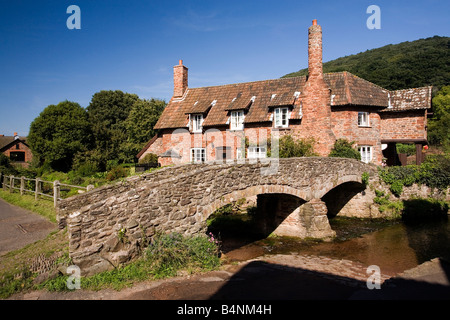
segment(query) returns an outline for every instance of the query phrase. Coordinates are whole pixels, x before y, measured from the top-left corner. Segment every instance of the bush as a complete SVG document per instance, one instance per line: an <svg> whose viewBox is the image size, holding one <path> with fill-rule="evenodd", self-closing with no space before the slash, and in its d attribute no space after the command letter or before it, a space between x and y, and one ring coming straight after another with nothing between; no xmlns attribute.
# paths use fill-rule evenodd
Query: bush
<svg viewBox="0 0 450 320"><path fill-rule="evenodd" d="M109 181L113 181L122 178L127 177L128 173L128 169L124 168L120 166L115 166L117 167L114 167L107 173L106 178Z"/></svg>
<svg viewBox="0 0 450 320"><path fill-rule="evenodd" d="M291 135L286 135L278 140L279 150L279 158L300 157L316 156L317 155L314 151L314 139L305 139L295 140Z"/></svg>
<svg viewBox="0 0 450 320"><path fill-rule="evenodd" d="M139 160L139 164L147 164L153 166L158 166L158 157L156 154L150 153L146 155L141 159Z"/></svg>
<svg viewBox="0 0 450 320"><path fill-rule="evenodd" d="M345 139L338 139L335 143L333 148L330 152L329 157L334 157L351 158L359 160L361 160L361 156L359 152L355 149L352 146L354 142L350 142Z"/></svg>
<svg viewBox="0 0 450 320"><path fill-rule="evenodd" d="M399 143L397 144L396 145L397 153L400 153L405 154L408 156L415 155L416 151L416 149L415 144L405 144Z"/></svg>
<svg viewBox="0 0 450 320"><path fill-rule="evenodd" d="M441 190L445 189L450 186L450 157L443 155L436 155L434 156L428 156L425 162L419 166L415 165L391 167L379 170L379 176L384 182L390 185L391 190L395 195L400 196L403 186L409 186L415 183L420 185L422 184Z"/></svg>

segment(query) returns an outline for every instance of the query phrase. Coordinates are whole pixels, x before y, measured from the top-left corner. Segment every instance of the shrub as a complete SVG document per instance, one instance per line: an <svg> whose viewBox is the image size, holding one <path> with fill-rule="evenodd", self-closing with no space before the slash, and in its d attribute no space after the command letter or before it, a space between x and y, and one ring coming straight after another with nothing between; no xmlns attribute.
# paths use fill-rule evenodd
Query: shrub
<svg viewBox="0 0 450 320"><path fill-rule="evenodd" d="M158 157L156 154L150 153L146 155L141 159L139 160L139 164L147 164L153 166L158 166Z"/></svg>
<svg viewBox="0 0 450 320"><path fill-rule="evenodd" d="M279 150L279 158L300 157L314 156L318 155L314 152L314 139L305 139L295 140L291 135L285 135L278 140Z"/></svg>
<svg viewBox="0 0 450 320"><path fill-rule="evenodd" d="M351 158L359 160L361 160L361 156L359 152L355 149L352 146L354 142L350 142L345 139L338 139L335 143L333 148L330 152L329 157L334 157Z"/></svg>
<svg viewBox="0 0 450 320"><path fill-rule="evenodd" d="M122 178L126 177L128 175L128 171L127 169L120 166L116 166L111 169L106 176L106 179L109 181L113 181Z"/></svg>
<svg viewBox="0 0 450 320"><path fill-rule="evenodd" d="M420 184L424 184L432 188L436 188L442 190L450 186L450 157L443 155L436 155L434 156L428 156L426 161L419 166L415 165L391 167L383 169L379 169L379 176L385 183L389 184L392 192L396 195L400 195L403 186L409 186L415 183Z"/></svg>

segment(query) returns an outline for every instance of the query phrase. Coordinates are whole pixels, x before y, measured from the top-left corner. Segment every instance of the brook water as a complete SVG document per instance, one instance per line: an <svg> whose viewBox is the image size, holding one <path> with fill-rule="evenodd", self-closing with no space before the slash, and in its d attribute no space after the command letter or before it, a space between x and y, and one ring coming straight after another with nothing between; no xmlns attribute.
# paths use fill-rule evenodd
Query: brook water
<svg viewBox="0 0 450 320"><path fill-rule="evenodd" d="M332 228L337 234L336 239L331 242L324 242L312 240L299 240L294 238L280 237L270 237L258 240L248 238L228 237L223 238L223 250L226 256L233 260L243 260L257 257L267 253L288 254L293 253L322 256L338 259L346 259L360 262L366 265L378 265L384 274L394 275L416 266L431 259L438 257L450 259L450 224L449 220L434 222L427 222L412 224L406 224L401 221L388 221L347 218L335 218L329 221Z"/></svg>

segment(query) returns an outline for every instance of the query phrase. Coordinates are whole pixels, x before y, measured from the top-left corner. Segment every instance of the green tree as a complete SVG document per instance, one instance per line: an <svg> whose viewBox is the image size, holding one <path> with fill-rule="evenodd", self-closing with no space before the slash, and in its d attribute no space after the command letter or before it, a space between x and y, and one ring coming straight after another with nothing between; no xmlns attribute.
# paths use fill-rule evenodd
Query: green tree
<svg viewBox="0 0 450 320"><path fill-rule="evenodd" d="M353 158L359 160L361 160L361 156L359 152L355 149L352 146L354 142L350 142L345 139L337 139L335 143L332 150L330 152L329 157Z"/></svg>
<svg viewBox="0 0 450 320"><path fill-rule="evenodd" d="M445 86L440 89L436 95L432 100L433 114L434 112L433 118L429 120L428 127L428 139L430 144L442 146L446 152L450 152L450 86Z"/></svg>
<svg viewBox="0 0 450 320"><path fill-rule="evenodd" d="M67 172L71 168L74 156L78 152L88 149L92 136L86 110L77 103L65 100L57 105L50 105L43 110L38 117L34 119L30 126L28 139L33 155L37 160L38 165L42 165L46 162L53 170Z"/></svg>
<svg viewBox="0 0 450 320"><path fill-rule="evenodd" d="M150 100L139 100L134 103L131 109L128 117L125 122L125 126L128 137L127 142L125 146L126 152L130 158L135 156L142 148L156 133L153 128L160 116L166 105L165 100L152 99Z"/></svg>
<svg viewBox="0 0 450 320"><path fill-rule="evenodd" d="M134 94L125 93L119 90L114 91L102 91L95 93L87 109L89 120L91 124L94 137L94 146L95 154L101 158L96 160L99 162L99 169L104 171L108 160L118 160L121 162L129 162L130 158L126 151L126 145L128 138L125 121L128 117L134 103L139 100L138 96Z"/></svg>

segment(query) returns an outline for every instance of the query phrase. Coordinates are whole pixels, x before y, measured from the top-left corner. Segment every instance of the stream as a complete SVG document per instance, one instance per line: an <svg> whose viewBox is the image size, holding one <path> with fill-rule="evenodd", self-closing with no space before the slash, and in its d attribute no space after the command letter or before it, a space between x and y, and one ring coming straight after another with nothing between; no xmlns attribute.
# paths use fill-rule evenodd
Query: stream
<svg viewBox="0 0 450 320"><path fill-rule="evenodd" d="M257 240L232 237L223 239L223 251L230 260L243 260L250 259L267 254L296 254L322 256L338 259L345 259L359 262L366 265L378 265L384 273L393 275L415 267L420 264L437 257L441 257L450 260L450 223L447 219L443 221L425 222L413 224L407 224L401 221L394 221L346 218L335 218L330 221L331 228L336 231L336 237L333 241L327 242L312 240L304 240L287 237L271 237Z"/></svg>

